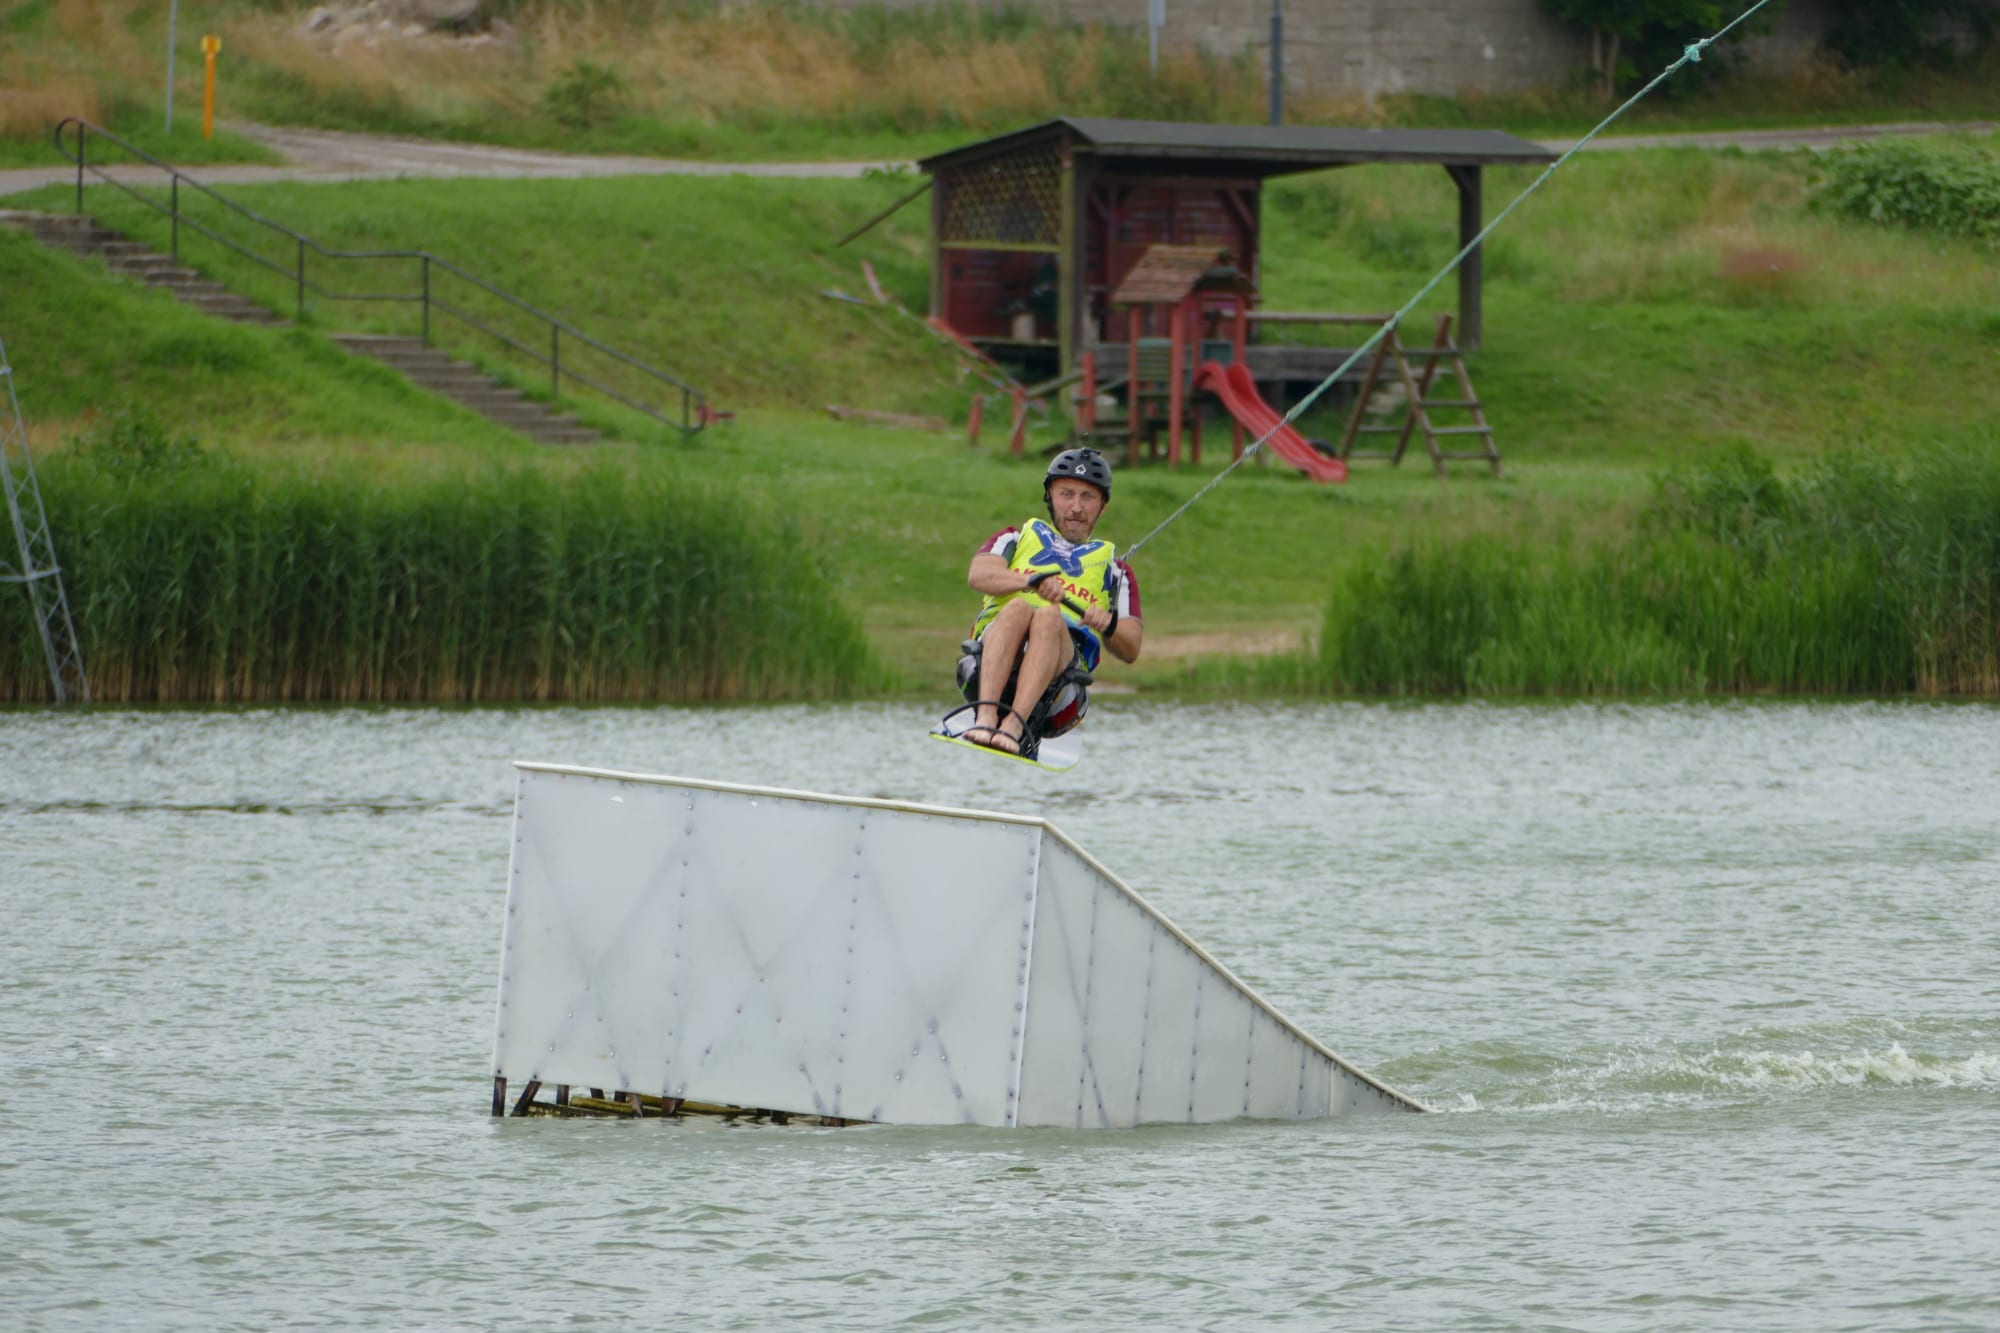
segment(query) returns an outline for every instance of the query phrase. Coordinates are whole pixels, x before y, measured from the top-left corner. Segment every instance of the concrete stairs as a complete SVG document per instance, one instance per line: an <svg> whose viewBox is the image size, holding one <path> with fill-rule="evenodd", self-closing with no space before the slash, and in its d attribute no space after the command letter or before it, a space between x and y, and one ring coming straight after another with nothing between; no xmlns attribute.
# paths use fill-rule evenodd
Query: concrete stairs
<svg viewBox="0 0 2000 1333"><path fill-rule="evenodd" d="M337 334L332 339L351 353L369 356L396 369L420 387L449 398L504 427L551 445L593 443L600 433L505 386L468 363L457 361L413 337ZM286 322L278 315L212 281L87 216L0 210L0 223L24 228L44 244L104 261L110 271L163 289L208 314L247 324L274 325Z"/></svg>
<svg viewBox="0 0 2000 1333"><path fill-rule="evenodd" d="M333 340L353 354L369 356L401 372L417 386L449 398L503 426L546 444L558 445L592 443L601 437L598 431L525 396L518 390L504 386L469 363L453 360L447 353L427 346L418 338L380 335L335 334Z"/></svg>
<svg viewBox="0 0 2000 1333"><path fill-rule="evenodd" d="M272 325L285 323L281 316L225 288L222 284L202 278L195 270L176 265L172 259L114 229L100 225L88 216L21 212L0 215L1 219L30 231L41 243L86 257L102 259L110 271L161 288L207 314L246 324Z"/></svg>

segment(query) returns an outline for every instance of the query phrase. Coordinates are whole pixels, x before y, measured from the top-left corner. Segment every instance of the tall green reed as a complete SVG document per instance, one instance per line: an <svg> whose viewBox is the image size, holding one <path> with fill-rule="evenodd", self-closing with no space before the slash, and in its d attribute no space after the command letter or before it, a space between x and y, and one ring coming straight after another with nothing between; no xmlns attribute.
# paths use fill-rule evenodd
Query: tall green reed
<svg viewBox="0 0 2000 1333"><path fill-rule="evenodd" d="M429 478L257 468L145 428L117 423L43 463L42 483L96 699L120 701L691 700L837 696L882 685L885 674L854 620L797 536L756 519L732 499L660 474L601 468L574 474L525 468ZM48 688L25 597L0 600L0 699L44 699Z"/></svg>
<svg viewBox="0 0 2000 1333"><path fill-rule="evenodd" d="M2000 694L2000 462L1989 440L1921 455L1905 467L1857 454L1832 455L1787 480L1749 451L1661 479L1640 523L1622 538L1589 545L1563 540L1540 545L1488 535L1412 543L1381 563L1354 569L1335 586L1326 615L1313 684L1322 690L1390 694L1697 694L1710 692Z"/></svg>

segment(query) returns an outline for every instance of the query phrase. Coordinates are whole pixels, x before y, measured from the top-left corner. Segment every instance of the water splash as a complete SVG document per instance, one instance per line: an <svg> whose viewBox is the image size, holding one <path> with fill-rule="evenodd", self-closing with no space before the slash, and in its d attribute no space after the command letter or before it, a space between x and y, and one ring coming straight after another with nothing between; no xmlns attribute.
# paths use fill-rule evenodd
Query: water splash
<svg viewBox="0 0 2000 1333"><path fill-rule="evenodd" d="M1898 1041L1883 1047L1822 1056L1813 1050L1787 1051L1767 1049L1739 1052L1717 1049L1703 1056L1687 1057L1682 1061L1690 1077L1730 1090L1801 1089L1879 1085L1899 1087L2000 1087L2000 1054L1976 1053L1956 1057L1910 1052Z"/></svg>
<svg viewBox="0 0 2000 1333"><path fill-rule="evenodd" d="M1831 1043L1824 1032L1783 1040L1762 1032L1696 1046L1626 1047L1552 1055L1519 1049L1499 1053L1487 1042L1471 1062L1422 1080L1433 1106L1448 1112L1532 1113L1583 1110L1620 1114L1807 1095L1831 1090L2000 1089L2000 1049L1914 1049L1898 1038L1853 1044Z"/></svg>

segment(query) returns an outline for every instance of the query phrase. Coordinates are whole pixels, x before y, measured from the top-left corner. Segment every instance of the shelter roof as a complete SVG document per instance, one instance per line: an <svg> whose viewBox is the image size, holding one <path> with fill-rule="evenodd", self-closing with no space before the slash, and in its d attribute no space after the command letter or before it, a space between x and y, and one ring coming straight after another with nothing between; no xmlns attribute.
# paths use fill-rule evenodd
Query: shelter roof
<svg viewBox="0 0 2000 1333"><path fill-rule="evenodd" d="M1177 303L1189 295L1196 285L1225 252L1220 247L1155 244L1149 247L1134 265L1111 298L1116 304Z"/></svg>
<svg viewBox="0 0 2000 1333"><path fill-rule="evenodd" d="M1199 162L1224 165L1245 175L1269 176L1328 167L1381 162L1426 163L1444 165L1522 165L1552 162L1558 155L1540 145L1499 130L1443 130L1249 125L1063 117L919 160L920 169L932 173L970 164L983 157L1049 139L1066 140L1073 150L1106 158L1145 159L1189 165Z"/></svg>

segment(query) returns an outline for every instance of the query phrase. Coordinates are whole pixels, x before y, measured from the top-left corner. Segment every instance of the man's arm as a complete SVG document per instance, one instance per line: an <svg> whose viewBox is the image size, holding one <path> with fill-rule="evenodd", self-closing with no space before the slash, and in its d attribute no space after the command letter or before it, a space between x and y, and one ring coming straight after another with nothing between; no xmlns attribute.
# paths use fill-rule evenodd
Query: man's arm
<svg viewBox="0 0 2000 1333"><path fill-rule="evenodd" d="M1128 664L1135 662L1140 654L1143 638L1143 623L1135 617L1121 617L1117 624L1116 631L1104 640L1106 647L1116 656Z"/></svg>
<svg viewBox="0 0 2000 1333"><path fill-rule="evenodd" d="M1001 596L1026 591L1028 575L1011 568L1008 560L997 554L981 551L972 558L967 581L972 590L988 596Z"/></svg>
<svg viewBox="0 0 2000 1333"><path fill-rule="evenodd" d="M1093 607L1084 612L1081 617L1083 623L1098 633L1103 643L1116 656L1128 664L1137 661L1143 638L1143 626L1136 614L1120 614L1114 623L1112 610L1100 607ZM1121 599L1114 593L1113 602L1116 606ZM1107 635L1107 628L1113 631Z"/></svg>
<svg viewBox="0 0 2000 1333"><path fill-rule="evenodd" d="M1114 655L1129 664L1137 660L1142 647L1143 631L1137 580L1126 561L1118 560L1111 573L1107 588L1111 603L1118 613L1115 632L1105 639L1106 645Z"/></svg>

